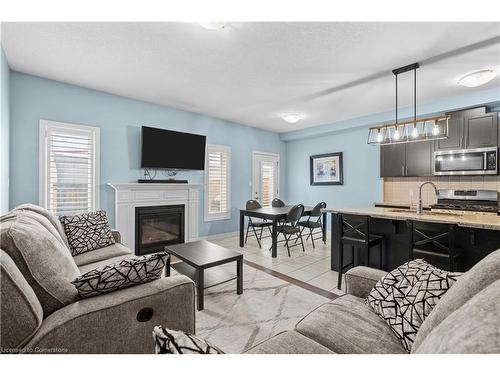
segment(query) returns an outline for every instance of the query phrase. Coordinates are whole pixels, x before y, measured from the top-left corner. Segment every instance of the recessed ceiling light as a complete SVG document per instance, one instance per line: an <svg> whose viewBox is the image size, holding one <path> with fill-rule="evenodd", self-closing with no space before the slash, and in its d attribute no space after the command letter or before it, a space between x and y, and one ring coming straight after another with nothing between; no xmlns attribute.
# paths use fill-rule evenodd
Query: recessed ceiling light
<svg viewBox="0 0 500 375"><path fill-rule="evenodd" d="M283 114L281 117L285 122L290 123L296 123L305 117L304 115L295 113L290 113L288 114Z"/></svg>
<svg viewBox="0 0 500 375"><path fill-rule="evenodd" d="M210 30L218 30L223 28L227 25L226 24L225 22L206 22L204 23L198 23L204 28Z"/></svg>
<svg viewBox="0 0 500 375"><path fill-rule="evenodd" d="M490 69L486 69L484 70L476 71L467 74L458 79L458 84L467 87L477 87L485 84L492 80L498 73L494 70Z"/></svg>

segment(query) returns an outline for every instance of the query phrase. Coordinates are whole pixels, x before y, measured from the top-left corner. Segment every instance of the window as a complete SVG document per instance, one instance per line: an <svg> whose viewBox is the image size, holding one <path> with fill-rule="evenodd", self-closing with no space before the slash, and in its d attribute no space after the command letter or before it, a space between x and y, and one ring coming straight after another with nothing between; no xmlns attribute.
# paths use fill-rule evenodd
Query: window
<svg viewBox="0 0 500 375"><path fill-rule="evenodd" d="M230 168L231 150L229 146L211 145L207 145L205 176L205 221L219 220L224 219L229 219L231 215L230 198Z"/></svg>
<svg viewBox="0 0 500 375"><path fill-rule="evenodd" d="M40 204L56 215L71 215L98 210L99 205L99 145L100 133L99 128L94 127L40 120L39 171L39 198Z"/></svg>

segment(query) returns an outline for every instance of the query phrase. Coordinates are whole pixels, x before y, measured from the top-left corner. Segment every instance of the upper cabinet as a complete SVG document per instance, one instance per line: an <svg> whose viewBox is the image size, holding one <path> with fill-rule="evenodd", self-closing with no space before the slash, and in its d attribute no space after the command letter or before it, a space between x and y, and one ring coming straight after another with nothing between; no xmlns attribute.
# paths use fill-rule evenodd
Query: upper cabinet
<svg viewBox="0 0 500 375"><path fill-rule="evenodd" d="M449 122L448 133L448 138L436 141L436 150L446 150L468 148L494 147L498 145L498 115L496 112L486 113L486 107L480 107L448 113L451 117Z"/></svg>
<svg viewBox="0 0 500 375"><path fill-rule="evenodd" d="M489 113L479 116L467 118L464 128L465 133L464 138L466 148L472 148L491 147L498 146L498 116L496 112L492 113Z"/></svg>
<svg viewBox="0 0 500 375"><path fill-rule="evenodd" d="M443 150L470 149L486 147L497 147L500 143L500 136L497 112L487 113L485 106L481 107L448 113L450 117L448 132L448 138L434 141L427 141L380 146L380 177L416 177L433 175L433 154L435 150Z"/></svg>

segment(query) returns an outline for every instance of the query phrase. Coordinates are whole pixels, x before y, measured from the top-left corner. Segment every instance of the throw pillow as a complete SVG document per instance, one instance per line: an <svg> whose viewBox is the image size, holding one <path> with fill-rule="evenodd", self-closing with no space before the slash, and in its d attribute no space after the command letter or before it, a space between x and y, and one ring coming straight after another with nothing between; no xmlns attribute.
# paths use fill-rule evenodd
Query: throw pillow
<svg viewBox="0 0 500 375"><path fill-rule="evenodd" d="M155 326L153 332L153 336L155 340L155 350L156 354L224 354L224 352L218 348L210 344L205 340L194 335L180 331L166 329L161 326Z"/></svg>
<svg viewBox="0 0 500 375"><path fill-rule="evenodd" d="M70 216L62 216L59 218L64 228L73 257L74 256L90 251L113 245L115 241L108 223L105 211L99 210L99 211Z"/></svg>
<svg viewBox="0 0 500 375"><path fill-rule="evenodd" d="M119 263L109 265L89 271L76 278L72 283L76 288L80 297L84 298L106 293L151 281L160 278L169 255L166 253L159 253L155 254L142 256L120 261Z"/></svg>
<svg viewBox="0 0 500 375"><path fill-rule="evenodd" d="M401 341L405 349L410 352L418 330L439 300L454 283L461 273L451 273L437 268L420 259L408 262L392 271L378 281L366 299L366 303L379 315L383 318Z"/></svg>

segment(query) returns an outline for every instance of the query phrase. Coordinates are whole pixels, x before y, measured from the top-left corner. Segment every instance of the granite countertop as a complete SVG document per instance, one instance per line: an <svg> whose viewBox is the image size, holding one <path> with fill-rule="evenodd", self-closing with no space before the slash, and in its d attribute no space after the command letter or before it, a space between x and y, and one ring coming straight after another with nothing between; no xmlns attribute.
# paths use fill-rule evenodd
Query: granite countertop
<svg viewBox="0 0 500 375"><path fill-rule="evenodd" d="M437 213L435 212L425 211L418 216L414 210L397 208L375 207L369 208L352 208L324 209L323 212L336 213L340 213L356 215L364 215L376 218L395 220L405 220L409 219L418 221L433 222L437 223L454 224L464 227L495 230L500 230L500 215L482 214Z"/></svg>

